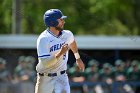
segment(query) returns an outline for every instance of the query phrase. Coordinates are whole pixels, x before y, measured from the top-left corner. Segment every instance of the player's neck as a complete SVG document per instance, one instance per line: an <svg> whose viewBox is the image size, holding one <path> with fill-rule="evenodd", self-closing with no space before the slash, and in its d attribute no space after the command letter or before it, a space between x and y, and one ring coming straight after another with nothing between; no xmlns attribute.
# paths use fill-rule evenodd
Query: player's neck
<svg viewBox="0 0 140 93"><path fill-rule="evenodd" d="M50 27L49 30L50 31L55 35L58 36L60 32L60 31L55 29L54 27Z"/></svg>

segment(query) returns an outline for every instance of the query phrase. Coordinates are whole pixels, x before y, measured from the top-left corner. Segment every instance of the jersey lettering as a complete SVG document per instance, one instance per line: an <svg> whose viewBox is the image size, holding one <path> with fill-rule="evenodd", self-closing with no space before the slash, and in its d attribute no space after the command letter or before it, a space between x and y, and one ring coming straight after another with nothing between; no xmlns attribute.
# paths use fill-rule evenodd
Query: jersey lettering
<svg viewBox="0 0 140 93"><path fill-rule="evenodd" d="M52 46L51 45L50 52L52 52L60 49L64 43L59 43L61 44L56 44Z"/></svg>

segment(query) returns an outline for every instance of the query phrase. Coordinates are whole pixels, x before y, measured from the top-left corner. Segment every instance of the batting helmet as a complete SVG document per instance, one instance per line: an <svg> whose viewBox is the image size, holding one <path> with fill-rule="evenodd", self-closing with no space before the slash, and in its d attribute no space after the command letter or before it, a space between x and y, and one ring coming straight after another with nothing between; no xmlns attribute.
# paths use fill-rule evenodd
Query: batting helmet
<svg viewBox="0 0 140 93"><path fill-rule="evenodd" d="M49 9L51 10L47 10L44 15L44 19L45 25L55 27L59 24L58 23L57 19L61 18L65 19L63 18L67 18L67 16L64 16L62 12L58 9Z"/></svg>

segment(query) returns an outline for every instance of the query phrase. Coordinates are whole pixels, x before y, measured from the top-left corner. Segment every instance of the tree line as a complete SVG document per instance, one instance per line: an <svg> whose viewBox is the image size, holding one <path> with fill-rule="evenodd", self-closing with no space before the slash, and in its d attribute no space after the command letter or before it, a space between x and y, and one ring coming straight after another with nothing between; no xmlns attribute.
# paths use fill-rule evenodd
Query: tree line
<svg viewBox="0 0 140 93"><path fill-rule="evenodd" d="M140 35L140 0L21 0L20 5L20 11L16 11L20 13L21 17L21 30L20 34L38 34L47 28L45 27L43 20L43 16L46 10L53 8L57 8L61 10L62 11L64 15L68 16L68 18L64 21L66 21L65 28L71 30L74 34L81 35ZM13 21L12 19L13 7L13 1L15 0L0 0L0 34L11 34Z"/></svg>

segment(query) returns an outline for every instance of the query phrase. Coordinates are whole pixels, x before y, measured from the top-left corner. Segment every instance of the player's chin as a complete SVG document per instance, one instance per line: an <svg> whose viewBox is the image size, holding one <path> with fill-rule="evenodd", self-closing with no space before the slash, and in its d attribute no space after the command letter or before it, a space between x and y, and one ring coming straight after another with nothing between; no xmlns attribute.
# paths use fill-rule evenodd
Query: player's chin
<svg viewBox="0 0 140 93"><path fill-rule="evenodd" d="M60 26L58 27L62 29L64 28L64 25L62 25Z"/></svg>
<svg viewBox="0 0 140 93"><path fill-rule="evenodd" d="M64 29L61 27L55 27L56 30L61 31Z"/></svg>

